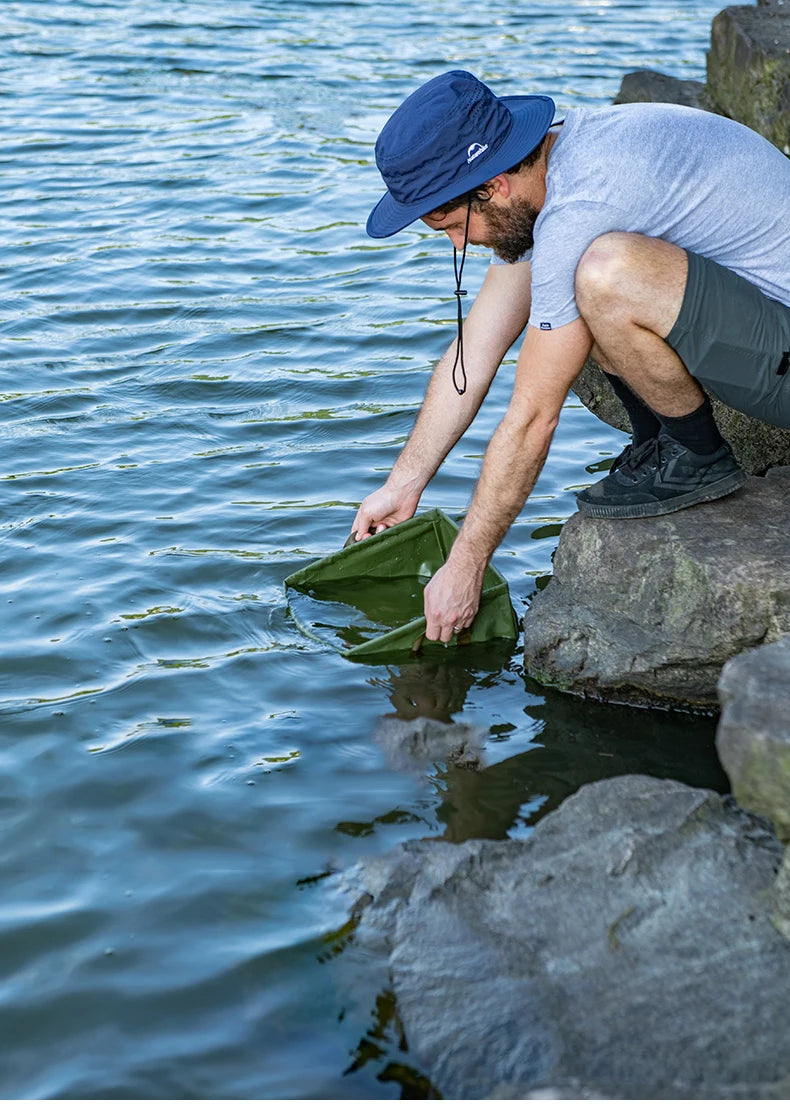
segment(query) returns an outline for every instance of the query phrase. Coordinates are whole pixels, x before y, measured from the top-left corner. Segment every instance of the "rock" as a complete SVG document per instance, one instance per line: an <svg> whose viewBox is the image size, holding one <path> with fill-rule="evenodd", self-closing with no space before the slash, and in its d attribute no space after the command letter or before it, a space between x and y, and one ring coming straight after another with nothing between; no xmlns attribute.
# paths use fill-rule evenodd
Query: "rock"
<svg viewBox="0 0 790 1104"><path fill-rule="evenodd" d="M719 680L718 690L722 710L716 736L717 751L730 781L733 793L740 805L769 819L780 839L790 842L790 636L735 657L725 664Z"/></svg>
<svg viewBox="0 0 790 1104"><path fill-rule="evenodd" d="M775 883L772 896L773 900L773 909L771 918L776 928L786 939L790 939L790 849L786 849L780 871Z"/></svg>
<svg viewBox="0 0 790 1104"><path fill-rule="evenodd" d="M782 850L765 823L739 809L731 798L665 780L623 776L586 786L540 822L529 840L407 843L389 855L367 861L357 875L367 896L354 938L362 955L384 954L409 1048L408 1058L443 1096L453 1098L785 1098L790 1090L786 1021L790 945L770 922L770 893Z"/></svg>
<svg viewBox="0 0 790 1104"><path fill-rule="evenodd" d="M785 5L774 3L755 6L727 7L714 18L707 64L707 91L720 110L762 134L786 153L790 155L790 9Z"/></svg>
<svg viewBox="0 0 790 1104"><path fill-rule="evenodd" d="M612 102L616 104L651 102L670 103L710 110L712 106L704 83L691 80L683 80L652 70L639 70L624 75L619 92Z"/></svg>
<svg viewBox="0 0 790 1104"><path fill-rule="evenodd" d="M790 465L790 431L769 425L733 409L727 406L714 396L710 396L715 419L723 436L730 444L740 464L751 474L761 474L773 467ZM589 358L573 386L573 390L585 406L600 419L620 430L630 433L631 429L629 419L620 401L615 395L598 364Z"/></svg>
<svg viewBox="0 0 790 1104"><path fill-rule="evenodd" d="M479 771L484 765L484 746L488 733L484 729L464 723L447 723L423 716L408 720L391 717L381 718L373 736L374 742L383 750L388 764L392 770L401 771L419 779L425 778L426 768L440 760L452 766Z"/></svg>
<svg viewBox="0 0 790 1104"><path fill-rule="evenodd" d="M577 694L617 702L672 707L716 709L718 677L725 662L742 651L775 641L790 630L790 467L771 470L765 478L749 477L744 489L724 499L658 518L615 521L572 516L562 531L554 562L554 574L546 588L537 593L524 617L525 670L537 680Z"/></svg>

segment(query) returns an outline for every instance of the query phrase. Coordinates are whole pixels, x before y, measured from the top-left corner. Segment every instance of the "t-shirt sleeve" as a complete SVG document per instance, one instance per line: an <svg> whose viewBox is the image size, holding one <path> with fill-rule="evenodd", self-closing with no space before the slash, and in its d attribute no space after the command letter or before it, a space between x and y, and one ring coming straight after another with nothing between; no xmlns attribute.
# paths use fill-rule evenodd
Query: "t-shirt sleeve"
<svg viewBox="0 0 790 1104"><path fill-rule="evenodd" d="M617 230L630 230L625 212L608 204L583 201L576 201L567 204L555 205L541 213L535 227L535 242L532 254L532 307L529 322L533 327L551 331L579 318L575 297L575 275L579 260L589 245L600 235Z"/></svg>
<svg viewBox="0 0 790 1104"><path fill-rule="evenodd" d="M490 261L490 264L495 266L516 263L516 264L531 261L533 249L529 249L519 257L516 262L509 262L504 260L496 254L492 253Z"/></svg>

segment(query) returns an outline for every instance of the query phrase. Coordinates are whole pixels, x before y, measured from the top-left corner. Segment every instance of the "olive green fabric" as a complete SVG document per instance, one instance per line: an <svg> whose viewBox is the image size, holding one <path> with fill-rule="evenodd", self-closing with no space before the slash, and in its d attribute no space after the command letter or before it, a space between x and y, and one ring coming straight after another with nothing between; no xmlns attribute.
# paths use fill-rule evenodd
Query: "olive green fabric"
<svg viewBox="0 0 790 1104"><path fill-rule="evenodd" d="M403 655L437 645L423 639L426 627L425 616L417 616L386 629L392 608L391 592L394 584L411 581L420 589L446 560L459 528L440 510L432 510L329 555L286 578L285 586L291 612L299 627L305 634L330 644L348 658L367 660L397 653ZM380 591L384 628L358 643L345 643L321 633L319 621L306 616L295 599L298 594L320 593L321 599L333 601L333 585L344 603L357 583L365 589L365 605L368 612ZM453 639L452 643L481 643L498 638L516 639L518 629L505 578L490 564L484 576L480 608L471 628Z"/></svg>

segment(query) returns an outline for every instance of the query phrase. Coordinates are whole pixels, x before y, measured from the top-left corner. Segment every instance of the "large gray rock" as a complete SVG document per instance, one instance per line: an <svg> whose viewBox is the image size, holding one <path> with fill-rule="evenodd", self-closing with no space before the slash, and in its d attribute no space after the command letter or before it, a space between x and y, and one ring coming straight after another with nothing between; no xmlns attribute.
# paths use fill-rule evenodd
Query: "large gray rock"
<svg viewBox="0 0 790 1104"><path fill-rule="evenodd" d="M707 90L713 100L723 112L762 134L786 153L790 155L790 10L785 4L772 4L727 7L714 18L707 64Z"/></svg>
<svg viewBox="0 0 790 1104"><path fill-rule="evenodd" d="M790 636L735 657L723 667L718 687L722 710L716 736L717 751L730 781L734 796L743 807L766 817L771 821L779 838L790 842Z"/></svg>
<svg viewBox="0 0 790 1104"><path fill-rule="evenodd" d="M730 444L739 462L749 474L761 474L773 467L790 465L790 431L772 426L730 408L714 396L710 395L715 419L723 436ZM573 386L573 390L587 408L602 420L616 428L630 433L630 422L623 406L612 390L601 369L594 360L589 358Z"/></svg>
<svg viewBox="0 0 790 1104"><path fill-rule="evenodd" d="M692 80L685 80L652 70L638 70L624 75L619 92L613 100L614 104L652 102L669 103L709 110L712 108L704 83Z"/></svg>
<svg viewBox="0 0 790 1104"><path fill-rule="evenodd" d="M446 1097L779 1098L790 1094L790 1049L787 1045L787 1004L790 993L790 945L770 922L771 890L782 850L763 822L738 809L732 799L670 781L625 776L586 786L543 819L527 841L410 842L390 855L367 861L358 875L367 898L354 939L365 956L384 953L408 1045L408 1060Z"/></svg>
<svg viewBox="0 0 790 1104"><path fill-rule="evenodd" d="M721 500L658 518L622 521L591 519L575 514L564 527L554 561L554 575L545 589L537 593L524 617L525 669L535 679L577 694L617 702L715 709L717 681L724 663L738 653L775 640L790 631L790 467L771 470L765 478L751 477L742 491Z"/></svg>

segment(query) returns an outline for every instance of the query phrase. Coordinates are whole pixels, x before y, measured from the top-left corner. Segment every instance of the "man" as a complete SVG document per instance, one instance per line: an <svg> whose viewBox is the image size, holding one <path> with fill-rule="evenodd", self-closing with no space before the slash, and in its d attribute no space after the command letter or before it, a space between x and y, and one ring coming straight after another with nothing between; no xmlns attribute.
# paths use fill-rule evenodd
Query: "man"
<svg viewBox="0 0 790 1104"><path fill-rule="evenodd" d="M597 517L626 518L659 515L726 495L741 487L746 477L718 432L703 386L727 404L767 422L790 428L790 163L775 147L749 129L723 117L673 105L641 104L574 110L561 126L552 126L554 103L540 95L499 97L469 73L455 70L432 79L407 98L385 125L376 144L377 164L389 189L370 214L366 230L373 237L388 237L417 219L446 234L454 245L458 286L467 242L491 247L496 255L464 326L434 372L415 426L386 483L362 502L353 525L358 540L413 516L423 489L475 416L504 354L526 326L509 407L490 441L470 508L450 556L425 588L426 637L445 642L475 619L485 566L529 495L545 460L565 397L590 351L603 367L633 422L633 439L605 479L577 495L580 511Z"/></svg>

